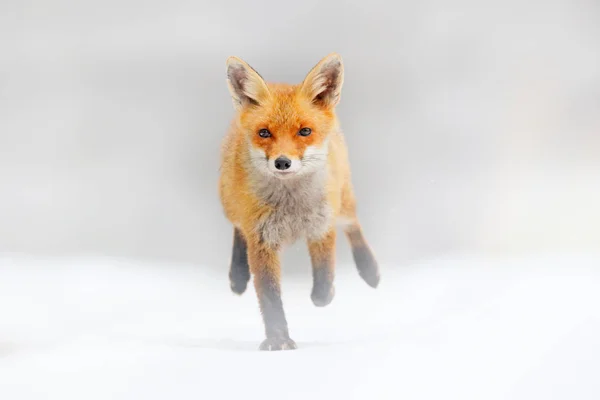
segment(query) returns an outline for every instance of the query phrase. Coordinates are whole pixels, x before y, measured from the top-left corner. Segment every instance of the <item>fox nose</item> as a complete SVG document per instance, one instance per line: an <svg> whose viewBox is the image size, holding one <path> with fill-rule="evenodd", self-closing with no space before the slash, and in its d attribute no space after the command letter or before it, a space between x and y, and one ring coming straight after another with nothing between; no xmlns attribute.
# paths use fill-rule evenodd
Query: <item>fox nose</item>
<svg viewBox="0 0 600 400"><path fill-rule="evenodd" d="M291 160L286 157L282 156L276 159L274 163L276 168L279 170L286 170L290 168L292 163Z"/></svg>

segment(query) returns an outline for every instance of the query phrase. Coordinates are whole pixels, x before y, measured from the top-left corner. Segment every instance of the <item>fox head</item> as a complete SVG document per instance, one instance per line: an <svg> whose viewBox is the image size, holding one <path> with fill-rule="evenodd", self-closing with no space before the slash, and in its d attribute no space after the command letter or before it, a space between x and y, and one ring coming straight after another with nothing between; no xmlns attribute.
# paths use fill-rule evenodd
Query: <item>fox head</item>
<svg viewBox="0 0 600 400"><path fill-rule="evenodd" d="M231 56L227 60L227 82L237 116L238 132L245 136L251 166L262 173L284 179L307 174L325 168L327 161L329 135L337 129L337 120L335 108L339 101L344 77L342 58L337 54L333 53L324 58L310 70L302 82L295 85L267 83L252 67L239 58Z"/></svg>

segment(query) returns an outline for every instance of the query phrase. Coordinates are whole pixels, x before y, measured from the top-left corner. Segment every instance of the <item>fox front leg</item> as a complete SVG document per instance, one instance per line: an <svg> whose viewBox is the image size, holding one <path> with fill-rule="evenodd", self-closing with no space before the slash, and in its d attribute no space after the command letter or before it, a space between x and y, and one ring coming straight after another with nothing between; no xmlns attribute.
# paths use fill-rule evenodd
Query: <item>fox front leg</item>
<svg viewBox="0 0 600 400"><path fill-rule="evenodd" d="M313 283L311 298L314 304L319 307L323 307L331 303L335 294L334 280L335 272L335 252L336 234L335 229L331 229L325 236L319 240L308 242L308 246L312 265Z"/></svg>
<svg viewBox="0 0 600 400"><path fill-rule="evenodd" d="M265 329L266 338L260 345L260 350L266 350L270 351L281 350L289 350L297 348L296 344L289 336L288 326L281 297L280 276L281 275L278 249L277 249L258 240L248 240L248 259L251 273L254 277L254 283L257 295Z"/></svg>

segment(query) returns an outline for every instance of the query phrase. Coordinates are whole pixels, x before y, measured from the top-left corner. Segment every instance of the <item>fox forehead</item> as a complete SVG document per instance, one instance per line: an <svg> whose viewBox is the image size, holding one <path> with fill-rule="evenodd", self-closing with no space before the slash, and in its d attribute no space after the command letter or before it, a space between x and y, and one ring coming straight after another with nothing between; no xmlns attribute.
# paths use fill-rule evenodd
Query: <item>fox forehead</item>
<svg viewBox="0 0 600 400"><path fill-rule="evenodd" d="M251 125L260 126L266 128L291 128L296 127L302 123L302 113L301 100L293 87L281 86L277 86L271 89L271 94L268 100L263 102L260 106L252 107L246 110L242 116L243 122L247 125Z"/></svg>
<svg viewBox="0 0 600 400"><path fill-rule="evenodd" d="M302 125L306 117L302 105L302 99L293 92L286 92L281 94L276 93L271 101L267 104L264 123L267 123L282 128L297 128Z"/></svg>
<svg viewBox="0 0 600 400"><path fill-rule="evenodd" d="M328 130L333 116L330 112L314 105L306 96L301 93L299 85L293 85L277 83L268 83L270 97L259 106L249 108L243 111L241 116L241 120L244 125L254 130L264 128L272 130L274 134L297 130L303 127L308 127L322 132Z"/></svg>

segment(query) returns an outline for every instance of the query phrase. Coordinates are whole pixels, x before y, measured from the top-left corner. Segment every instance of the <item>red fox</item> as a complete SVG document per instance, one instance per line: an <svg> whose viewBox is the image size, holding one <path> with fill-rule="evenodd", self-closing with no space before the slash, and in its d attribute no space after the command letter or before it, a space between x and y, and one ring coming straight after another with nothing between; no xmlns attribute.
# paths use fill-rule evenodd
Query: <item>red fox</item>
<svg viewBox="0 0 600 400"><path fill-rule="evenodd" d="M267 338L259 346L259 350L283 350L296 349L297 345L290 337L281 297L279 253L283 247L302 239L306 240L312 265L313 284L311 298L314 305L321 307L328 305L334 297L336 227L341 225L351 245L353 258L360 275L368 285L376 289L380 280L379 267L358 221L346 145L335 110L340 98L344 77L343 58L334 52L321 60L307 75L302 83L295 85L267 82L248 64L239 58L231 56L226 61L227 81L236 114L222 143L219 194L225 216L233 224L233 242L229 277L232 292L242 295L252 275Z"/></svg>

